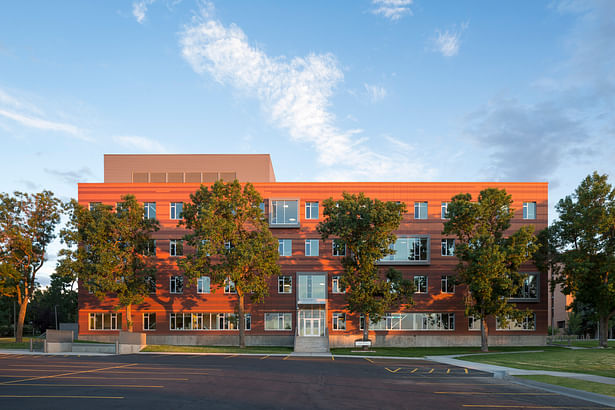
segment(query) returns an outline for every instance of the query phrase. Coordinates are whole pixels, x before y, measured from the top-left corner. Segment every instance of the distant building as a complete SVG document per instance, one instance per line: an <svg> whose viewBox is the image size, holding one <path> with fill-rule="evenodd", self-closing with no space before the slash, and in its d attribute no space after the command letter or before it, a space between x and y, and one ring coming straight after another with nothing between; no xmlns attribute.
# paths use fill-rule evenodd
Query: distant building
<svg viewBox="0 0 615 410"><path fill-rule="evenodd" d="M238 331L234 313L237 299L232 283L216 288L205 275L194 285L188 286L176 264L176 259L191 251L180 241L186 232L177 226L183 204L201 184L208 185L217 180L251 182L265 199L264 208L272 232L279 241L281 276L271 278L268 296L263 304L247 304L247 343L253 345L296 345L300 342L313 346L351 346L361 335L362 319L344 309L346 297L338 279L342 273L341 257L346 253L331 240L322 241L315 228L322 219L323 201L330 197L339 198L343 192L358 193L385 201L401 201L407 205L408 210L397 233L396 252L379 262L383 270L393 266L414 282L417 288L414 307L389 312L381 321L370 326L370 338L379 346L436 346L480 344L480 327L478 321L464 315L465 287L454 283L456 260L454 253L455 238L441 235L448 203L455 194L470 192L475 199L481 190L490 187L502 188L512 195L515 214L511 229L516 230L527 224L535 225L537 231L548 226L548 183L448 182L277 182L269 155L105 155L105 182L79 184L79 202L85 206L100 202L114 206L124 194L133 194L145 205L147 216L160 220L161 230L155 233L155 253L160 270L156 280L155 292L140 305L133 308L134 330L147 332L148 344L188 344L211 345L236 343ZM538 345L545 342L549 320L549 297L546 277L540 274L533 264L527 262L520 270L528 275L524 285L515 299L521 309L530 309L534 315L519 323L510 323L504 328L492 318L489 322L490 344ZM101 340L114 338L125 323L122 310L115 310L117 300L111 296L100 303L81 283L79 289L79 338Z"/></svg>

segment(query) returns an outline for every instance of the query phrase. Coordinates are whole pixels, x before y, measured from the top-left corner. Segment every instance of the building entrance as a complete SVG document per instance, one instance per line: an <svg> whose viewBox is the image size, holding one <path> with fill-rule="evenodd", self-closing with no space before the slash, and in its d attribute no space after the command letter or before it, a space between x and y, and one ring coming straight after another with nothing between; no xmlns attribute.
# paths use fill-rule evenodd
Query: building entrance
<svg viewBox="0 0 615 410"><path fill-rule="evenodd" d="M314 309L299 309L299 336L317 337L325 335L325 310L316 308Z"/></svg>

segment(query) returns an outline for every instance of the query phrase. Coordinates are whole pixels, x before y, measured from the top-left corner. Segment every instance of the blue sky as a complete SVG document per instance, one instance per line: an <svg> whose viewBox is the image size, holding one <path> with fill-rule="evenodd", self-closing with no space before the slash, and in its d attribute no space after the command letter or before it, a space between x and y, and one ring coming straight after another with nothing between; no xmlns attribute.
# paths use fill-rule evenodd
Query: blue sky
<svg viewBox="0 0 615 410"><path fill-rule="evenodd" d="M233 1L157 0L74 2L25 1L6 3L0 16L0 140L2 144L0 192L51 190L64 199L77 196L77 182L102 182L104 153L270 153L278 181L368 180L392 181L549 181L551 204L573 191L583 177L594 170L615 176L615 1L490 1L365 0L343 1Z"/></svg>

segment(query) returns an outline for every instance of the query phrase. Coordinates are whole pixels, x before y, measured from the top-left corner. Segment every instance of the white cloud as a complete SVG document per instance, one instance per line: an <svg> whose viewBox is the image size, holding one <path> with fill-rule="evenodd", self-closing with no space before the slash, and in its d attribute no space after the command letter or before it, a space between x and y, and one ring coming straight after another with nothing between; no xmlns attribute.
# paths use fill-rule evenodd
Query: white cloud
<svg viewBox="0 0 615 410"><path fill-rule="evenodd" d="M380 86L366 84L365 82L364 86L367 93L369 97L372 102L377 102L381 101L385 98L387 94L387 90L384 88Z"/></svg>
<svg viewBox="0 0 615 410"><path fill-rule="evenodd" d="M413 2L413 0L372 0L372 4L376 7L370 11L376 15L380 15L384 17L393 21L399 20L405 15L412 15L412 10L411 12L410 6Z"/></svg>
<svg viewBox="0 0 615 410"><path fill-rule="evenodd" d="M74 125L60 122L56 122L43 119L6 110L0 108L0 116L10 119L26 127L49 131L53 131L62 132L82 140L89 141L93 140L90 137L86 136L84 131Z"/></svg>
<svg viewBox="0 0 615 410"><path fill-rule="evenodd" d="M114 136L112 138L114 142L123 146L130 149L134 149L142 152L155 153L166 153L167 149L160 143L151 139L145 137L137 136Z"/></svg>
<svg viewBox="0 0 615 410"><path fill-rule="evenodd" d="M454 25L449 31L448 29L443 32L439 30L436 30L436 36L432 38L433 50L439 52L446 57L451 57L458 54L461 41L461 37L463 33L468 27L468 23L463 23L458 30Z"/></svg>
<svg viewBox="0 0 615 410"><path fill-rule="evenodd" d="M154 0L140 0L133 2L133 7L132 14L136 19L138 23L142 24L146 17L147 10L149 5L153 4Z"/></svg>
<svg viewBox="0 0 615 410"><path fill-rule="evenodd" d="M293 140L311 144L318 154L318 161L327 168L319 178L349 179L408 178L419 177L422 168L415 163L405 174L402 169L407 161L403 158L392 159L392 155L385 155L374 152L366 146L365 139L357 138L361 130L343 130L335 125L335 116L330 110L330 101L334 88L344 77L335 56L331 54L310 54L305 57L296 57L289 61L283 57L270 57L258 48L249 44L247 37L241 29L235 25L226 26L211 18L211 9L202 16L194 18L184 29L180 36L183 57L197 73L210 75L221 84L229 84L241 91L256 95L273 125L288 131Z"/></svg>

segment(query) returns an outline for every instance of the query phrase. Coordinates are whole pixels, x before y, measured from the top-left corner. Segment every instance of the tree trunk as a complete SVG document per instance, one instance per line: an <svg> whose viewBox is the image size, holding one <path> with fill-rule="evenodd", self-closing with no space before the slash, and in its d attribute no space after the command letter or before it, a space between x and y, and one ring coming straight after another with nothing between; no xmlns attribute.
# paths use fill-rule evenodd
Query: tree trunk
<svg viewBox="0 0 615 410"><path fill-rule="evenodd" d="M363 341L368 341L369 339L369 314L365 312L364 317L365 317L364 324L363 337ZM362 345L362 350L367 351L370 347L366 345Z"/></svg>
<svg viewBox="0 0 615 410"><path fill-rule="evenodd" d="M26 295L19 304L20 308L18 316L16 336L16 342L20 344L23 340L23 336L24 324L27 308L28 303L29 299Z"/></svg>
<svg viewBox="0 0 615 410"><path fill-rule="evenodd" d="M608 334L609 328L608 324L609 320L609 316L607 315L601 315L599 318L599 347L603 348L607 348L608 346Z"/></svg>
<svg viewBox="0 0 615 410"><path fill-rule="evenodd" d="M126 307L126 317L127 331L129 332L133 332L133 328L134 328L132 319L132 315L131 304L128 304Z"/></svg>
<svg viewBox="0 0 615 410"><path fill-rule="evenodd" d="M481 319L481 351L484 352L488 352L488 329L487 320L486 316Z"/></svg>
<svg viewBox="0 0 615 410"><path fill-rule="evenodd" d="M244 305L244 294L238 288L237 291L239 298L239 304L238 308L239 314L239 348L245 348L245 321L244 316L245 318Z"/></svg>

